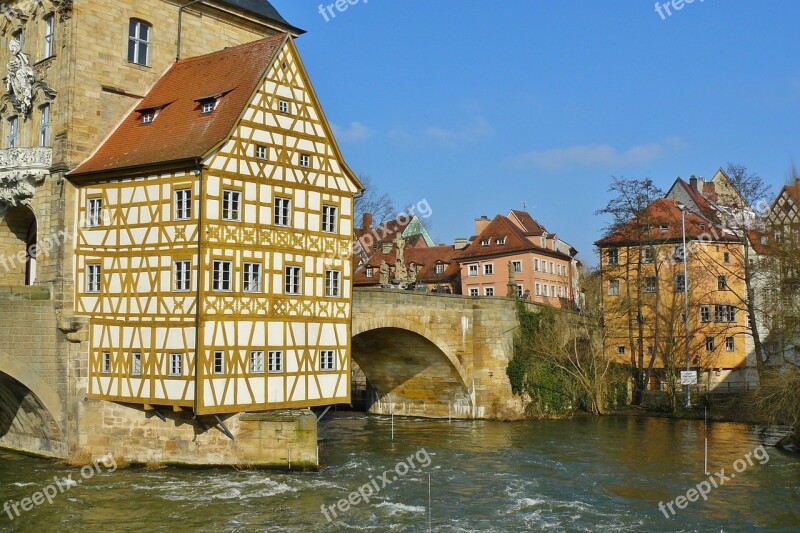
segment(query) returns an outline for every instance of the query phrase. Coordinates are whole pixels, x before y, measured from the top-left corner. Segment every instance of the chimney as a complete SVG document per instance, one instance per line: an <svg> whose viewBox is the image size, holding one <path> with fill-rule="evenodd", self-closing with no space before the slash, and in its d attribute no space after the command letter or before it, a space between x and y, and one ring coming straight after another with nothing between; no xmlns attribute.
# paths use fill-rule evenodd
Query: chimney
<svg viewBox="0 0 800 533"><path fill-rule="evenodd" d="M362 217L362 230L369 232L372 229L373 217L372 213L364 213Z"/></svg>
<svg viewBox="0 0 800 533"><path fill-rule="evenodd" d="M475 234L480 235L486 228L489 225L490 221L488 217L484 215L479 218L475 220Z"/></svg>
<svg viewBox="0 0 800 533"><path fill-rule="evenodd" d="M454 246L455 250L462 250L468 247L469 245L469 240L466 238L456 238L454 242Z"/></svg>
<svg viewBox="0 0 800 533"><path fill-rule="evenodd" d="M696 192L698 192L698 181L697 179L693 174L690 178L689 183L691 188Z"/></svg>
<svg viewBox="0 0 800 533"><path fill-rule="evenodd" d="M795 178L794 182L795 186L796 187L800 187L800 178Z"/></svg>

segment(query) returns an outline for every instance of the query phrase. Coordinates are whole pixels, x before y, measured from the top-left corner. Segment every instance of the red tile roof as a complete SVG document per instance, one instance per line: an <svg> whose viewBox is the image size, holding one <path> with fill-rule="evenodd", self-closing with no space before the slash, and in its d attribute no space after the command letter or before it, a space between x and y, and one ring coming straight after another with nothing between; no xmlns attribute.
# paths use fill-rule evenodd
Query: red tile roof
<svg viewBox="0 0 800 533"><path fill-rule="evenodd" d="M100 172L201 158L230 135L270 65L289 37L288 34L278 34L264 39L201 56L176 61L163 77L159 79L147 95L125 119L95 153L70 173L71 177ZM213 113L202 117L198 100L217 95L223 95ZM160 112L151 124L143 125L140 120L142 111L159 108Z"/></svg>
<svg viewBox="0 0 800 533"><path fill-rule="evenodd" d="M662 198L656 200L648 206L640 216L635 218L605 237L595 242L597 246L604 247L628 244L634 245L645 242L665 242L682 240L682 216L676 200ZM686 240L698 239L702 237L706 240L717 241L736 241L737 238L699 215L688 211L686 217ZM666 226L666 231L661 231L661 226ZM650 226L649 232L646 232L646 226Z"/></svg>
<svg viewBox="0 0 800 533"><path fill-rule="evenodd" d="M418 248L406 247L404 251L405 262L407 266L413 263L421 267L417 276L418 281L426 284L451 283L457 279L460 274L460 267L454 258L458 253L453 246L441 245L432 247ZM394 267L396 259L396 249L392 249L389 253L383 254L382 247L370 257L368 261L354 271L353 280L354 285L358 286L378 284L380 280L379 269L381 262L385 261L390 267ZM443 274L436 274L436 264L443 264L445 268ZM373 267L374 275L370 279L366 275L366 267Z"/></svg>
<svg viewBox="0 0 800 533"><path fill-rule="evenodd" d="M513 215L522 225L526 236L541 236L546 232L545 228L538 223L527 211L512 210L509 215L509 219Z"/></svg>
<svg viewBox="0 0 800 533"><path fill-rule="evenodd" d="M678 182L682 185L701 211L701 214L710 220L716 222L720 222L718 209L714 207L710 201L702 194L691 187L691 185L681 178L678 178ZM710 182L704 182L704 193L717 195L714 192L714 184Z"/></svg>
<svg viewBox="0 0 800 533"><path fill-rule="evenodd" d="M560 252L543 248L530 241L526 232L508 218L498 214L480 234L473 239L470 243L457 257L458 261L468 261L483 257L493 257L526 252L535 252L568 260L572 260L569 256ZM498 244L498 239L506 238L504 244ZM490 243L485 247L482 242L488 239Z"/></svg>

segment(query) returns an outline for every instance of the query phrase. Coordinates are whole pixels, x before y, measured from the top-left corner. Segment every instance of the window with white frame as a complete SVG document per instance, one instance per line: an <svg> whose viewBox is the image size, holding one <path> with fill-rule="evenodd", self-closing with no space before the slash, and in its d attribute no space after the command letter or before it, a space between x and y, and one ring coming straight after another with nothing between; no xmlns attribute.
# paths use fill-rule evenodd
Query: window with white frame
<svg viewBox="0 0 800 533"><path fill-rule="evenodd" d="M181 376L183 372L183 353L171 353L170 356L170 365L169 372L171 376Z"/></svg>
<svg viewBox="0 0 800 533"><path fill-rule="evenodd" d="M299 163L301 167L306 167L306 168L310 167L310 163L311 159L309 154L300 154L299 159Z"/></svg>
<svg viewBox="0 0 800 533"><path fill-rule="evenodd" d="M559 298L563 297L563 288L564 287L560 286L558 288L558 296Z"/></svg>
<svg viewBox="0 0 800 533"><path fill-rule="evenodd" d="M43 41L44 45L43 56L44 59L49 58L54 55L55 18L53 14L50 14L44 17L44 37Z"/></svg>
<svg viewBox="0 0 800 533"><path fill-rule="evenodd" d="M512 261L513 270L517 273L521 273L522 271L522 262L520 261Z"/></svg>
<svg viewBox="0 0 800 533"><path fill-rule="evenodd" d="M478 265L476 264L472 264L468 265L468 276L470 277L474 277L478 276Z"/></svg>
<svg viewBox="0 0 800 533"><path fill-rule="evenodd" d="M472 297L479 296L479 289L475 287L470 287L469 290L469 296L474 296Z"/></svg>
<svg viewBox="0 0 800 533"><path fill-rule="evenodd" d="M706 323L711 322L711 309L709 305L701 305L700 310L701 322Z"/></svg>
<svg viewBox="0 0 800 533"><path fill-rule="evenodd" d="M264 351L259 350L255 350L250 352L250 373L264 373Z"/></svg>
<svg viewBox="0 0 800 533"><path fill-rule="evenodd" d="M494 296L494 288L492 287L485 287L484 290L484 295L487 296Z"/></svg>
<svg viewBox="0 0 800 533"><path fill-rule="evenodd" d="M736 318L737 308L733 305L715 305L715 322L728 323L736 323Z"/></svg>
<svg viewBox="0 0 800 533"><path fill-rule="evenodd" d="M654 276L646 276L644 279L644 293L655 293L657 289L657 278Z"/></svg>
<svg viewBox="0 0 800 533"><path fill-rule="evenodd" d="M617 296L620 294L620 279L610 279L608 287L608 295Z"/></svg>
<svg viewBox="0 0 800 533"><path fill-rule="evenodd" d="M222 215L223 220L230 221L240 221L241 196L241 192L232 190L223 190Z"/></svg>
<svg viewBox="0 0 800 533"><path fill-rule="evenodd" d="M14 148L18 147L19 139L19 120L18 116L13 116L8 119L8 133L7 142L8 148Z"/></svg>
<svg viewBox="0 0 800 533"><path fill-rule="evenodd" d="M340 271L332 270L327 270L325 274L325 291L326 297L340 297L341 295L340 283L341 273Z"/></svg>
<svg viewBox="0 0 800 533"><path fill-rule="evenodd" d="M261 286L262 280L262 266L260 263L246 262L244 265L243 288L243 292L256 293L261 292L262 288Z"/></svg>
<svg viewBox="0 0 800 533"><path fill-rule="evenodd" d="M523 296L524 290L522 285L517 285L517 296L518 298L522 298Z"/></svg>
<svg viewBox="0 0 800 533"><path fill-rule="evenodd" d="M144 126L150 124L154 121L156 114L155 110L143 110L141 113L141 122Z"/></svg>
<svg viewBox="0 0 800 533"><path fill-rule="evenodd" d="M707 336L705 346L706 344L706 351L709 352L713 352L715 349L715 337L711 336Z"/></svg>
<svg viewBox="0 0 800 533"><path fill-rule="evenodd" d="M727 353L728 352L734 352L735 350L735 337L731 336L730 337L726 337L725 344Z"/></svg>
<svg viewBox="0 0 800 533"><path fill-rule="evenodd" d="M615 248L611 249L607 250L606 254L607 260L608 265L619 265L619 250Z"/></svg>
<svg viewBox="0 0 800 533"><path fill-rule="evenodd" d="M283 351L279 351L269 351L268 356L268 370L270 373L283 372Z"/></svg>
<svg viewBox="0 0 800 533"><path fill-rule="evenodd" d="M284 100L280 100L279 103L279 110L281 113L288 114L290 113L290 104L288 101Z"/></svg>
<svg viewBox="0 0 800 533"><path fill-rule="evenodd" d="M338 208L334 206L324 205L322 211L322 231L329 233L334 233L338 232L338 226L337 222Z"/></svg>
<svg viewBox="0 0 800 533"><path fill-rule="evenodd" d="M555 298L556 296L556 286L552 285L551 288L551 297Z"/></svg>
<svg viewBox="0 0 800 533"><path fill-rule="evenodd" d="M443 274L445 270L445 265L440 263L441 264L437 264L435 268L435 273L441 275L439 274Z"/></svg>
<svg viewBox="0 0 800 533"><path fill-rule="evenodd" d="M320 370L325 371L333 371L336 369L335 352L334 350L320 350Z"/></svg>
<svg viewBox="0 0 800 533"><path fill-rule="evenodd" d="M650 264L654 263L655 259L655 251L654 247L650 246L646 246L641 249L641 257L642 263Z"/></svg>
<svg viewBox="0 0 800 533"><path fill-rule="evenodd" d="M144 21L135 19L131 19L129 25L128 62L144 66L148 66L150 61L150 46L152 26Z"/></svg>
<svg viewBox="0 0 800 533"><path fill-rule="evenodd" d="M275 197L274 206L274 224L278 226L290 226L291 202L291 198Z"/></svg>
<svg viewBox="0 0 800 533"><path fill-rule="evenodd" d="M102 372L105 373L110 373L111 371L111 359L110 352L103 352L102 355Z"/></svg>
<svg viewBox="0 0 800 533"><path fill-rule="evenodd" d="M499 245L505 245L506 241L506 237L500 237L496 239L496 244Z"/></svg>
<svg viewBox="0 0 800 533"><path fill-rule="evenodd" d="M493 275L493 264L491 263L485 263L483 266L483 271L484 275Z"/></svg>
<svg viewBox="0 0 800 533"><path fill-rule="evenodd" d="M549 272L552 274L555 274L554 262L550 262L550 268Z"/></svg>
<svg viewBox="0 0 800 533"><path fill-rule="evenodd" d="M38 141L40 147L48 147L50 144L50 111L51 109L50 104L43 104L39 109L39 130Z"/></svg>
<svg viewBox="0 0 800 533"><path fill-rule="evenodd" d="M367 278L370 278L374 276L374 271L373 267L368 267L367 269L366 267L366 272L365 274Z"/></svg>
<svg viewBox="0 0 800 533"><path fill-rule="evenodd" d="M102 214L103 210L101 198L89 198L87 201L87 206L86 227L99 227L102 223Z"/></svg>
<svg viewBox="0 0 800 533"><path fill-rule="evenodd" d="M191 218L192 214L192 198L191 189L188 188L184 189L175 190L174 195L175 220L187 220Z"/></svg>
<svg viewBox="0 0 800 533"><path fill-rule="evenodd" d="M215 351L214 353L213 370L214 374L224 374L225 366L225 353L222 351Z"/></svg>
<svg viewBox="0 0 800 533"><path fill-rule="evenodd" d="M131 375L136 376L141 375L142 371L142 356L140 352L134 352L132 355L132 362Z"/></svg>
<svg viewBox="0 0 800 533"><path fill-rule="evenodd" d="M267 159L267 147L263 145L256 145L255 150L255 155L257 159Z"/></svg>
<svg viewBox="0 0 800 533"><path fill-rule="evenodd" d="M541 271L540 270L539 258L535 258L534 261L534 270L537 272Z"/></svg>
<svg viewBox="0 0 800 533"><path fill-rule="evenodd" d="M301 267L297 266L287 266L285 269L285 294L297 295L301 294Z"/></svg>
<svg viewBox="0 0 800 533"><path fill-rule="evenodd" d="M214 291L221 291L230 292L232 289L232 262L223 260L213 260L213 272L212 287Z"/></svg>
<svg viewBox="0 0 800 533"><path fill-rule="evenodd" d="M540 283L536 283L535 286L535 295L538 296L542 296L541 285Z"/></svg>
<svg viewBox="0 0 800 533"><path fill-rule="evenodd" d="M96 293L100 292L101 284L101 266L98 264L88 264L86 270L86 288L87 292L92 293Z"/></svg>
<svg viewBox="0 0 800 533"><path fill-rule="evenodd" d="M482 239L481 244L483 246L489 246L491 241L491 239Z"/></svg>
<svg viewBox="0 0 800 533"><path fill-rule="evenodd" d="M207 99L201 102L201 113L204 115L212 114L216 107L217 101L216 99Z"/></svg>
<svg viewBox="0 0 800 533"><path fill-rule="evenodd" d="M178 292L185 292L191 290L191 262L188 260L180 260L173 263L173 291Z"/></svg>
<svg viewBox="0 0 800 533"><path fill-rule="evenodd" d="M543 284L543 296L545 297L549 297L549 289L547 284Z"/></svg>

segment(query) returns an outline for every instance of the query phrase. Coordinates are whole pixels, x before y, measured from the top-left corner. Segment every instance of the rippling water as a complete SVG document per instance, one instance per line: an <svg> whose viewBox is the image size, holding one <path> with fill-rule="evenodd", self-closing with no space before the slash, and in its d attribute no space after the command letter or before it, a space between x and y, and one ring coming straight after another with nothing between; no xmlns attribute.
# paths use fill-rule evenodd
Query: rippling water
<svg viewBox="0 0 800 533"><path fill-rule="evenodd" d="M391 441L390 419L361 416L343 416L326 419L320 427L322 471L311 473L215 470L133 469L100 473L11 521L5 511L0 517L0 530L41 531L339 531L350 530L455 532L466 531L689 531L796 530L800 523L800 457L768 448L769 461L762 465L758 461L709 494L707 503L700 499L666 520L657 503L671 501L704 479L703 422L640 418L585 418L568 421L515 423L453 422L395 418L395 440ZM80 472L43 460L0 452L0 502L21 500L51 483L54 476L81 479ZM755 432L746 425L727 423L709 424L709 471L732 473L734 462L759 445ZM329 522L321 511L372 480L380 487L379 476L413 454L430 460L429 467L410 471L378 492L369 503L356 505Z"/></svg>

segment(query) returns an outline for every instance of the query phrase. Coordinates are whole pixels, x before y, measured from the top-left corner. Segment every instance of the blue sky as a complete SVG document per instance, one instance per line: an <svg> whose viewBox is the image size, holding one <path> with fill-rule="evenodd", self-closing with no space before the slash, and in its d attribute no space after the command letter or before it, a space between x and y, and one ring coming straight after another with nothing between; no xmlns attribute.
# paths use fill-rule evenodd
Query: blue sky
<svg viewBox="0 0 800 533"><path fill-rule="evenodd" d="M326 21L319 12L319 0L272 0L288 21L309 31L296 41L329 120L335 125L340 146L353 171L371 175L377 187L391 195L399 208L426 198L433 210L429 230L437 242L452 243L455 237L472 235L476 216L493 216L525 205L534 217L578 249L583 262L596 265L593 246L607 221L593 214L607 202L610 177L653 178L665 191L677 177L710 176L729 162L745 164L779 191L792 160L800 164L800 72L800 3L788 1L696 0L662 19L651 0L577 1L361 0Z"/></svg>

